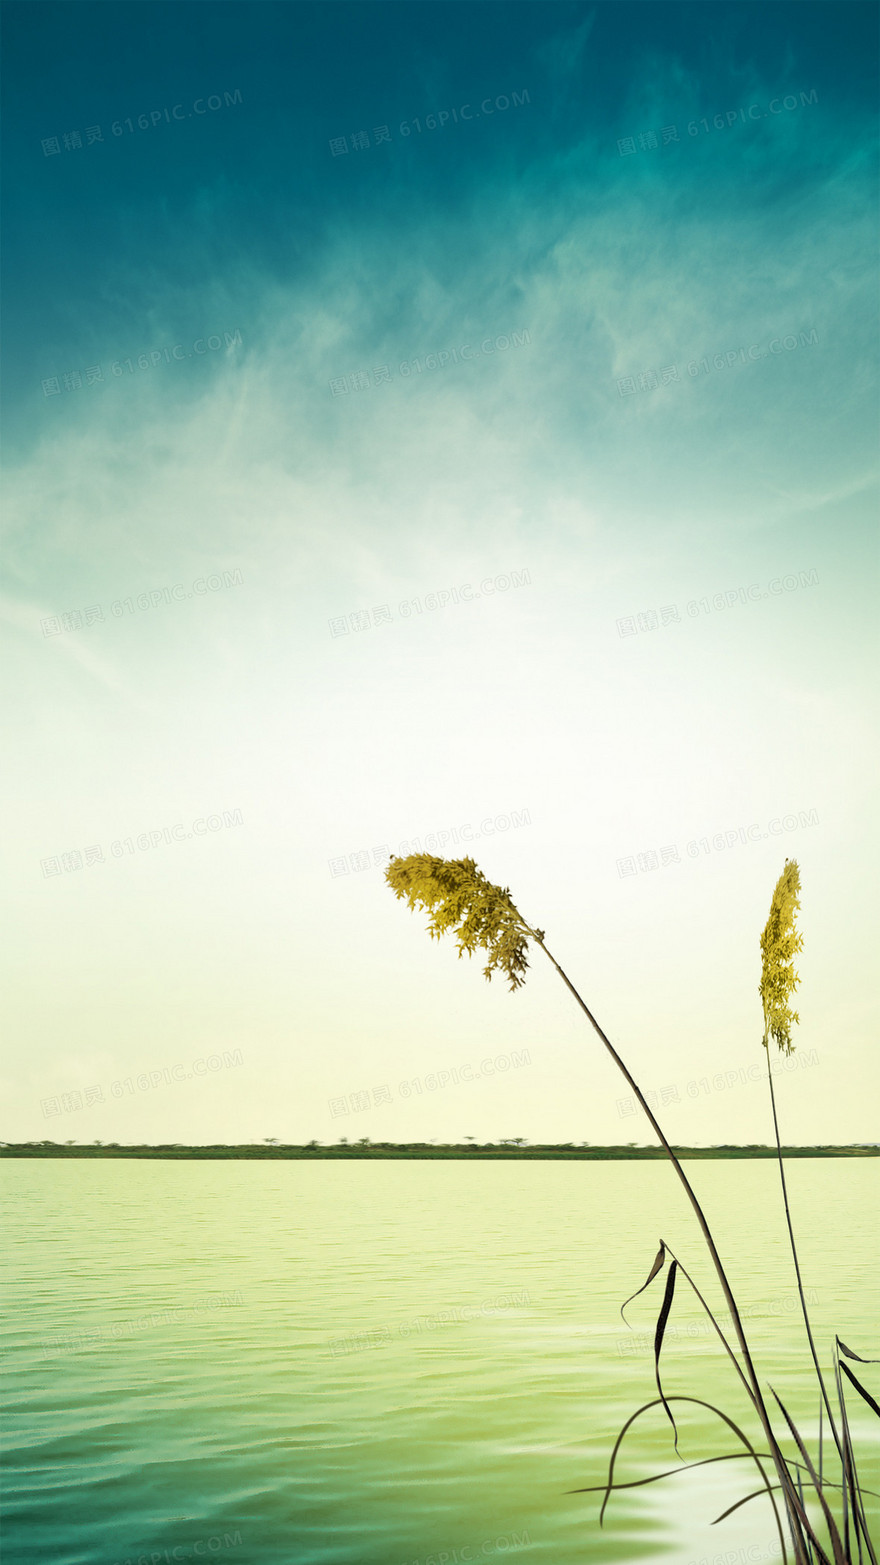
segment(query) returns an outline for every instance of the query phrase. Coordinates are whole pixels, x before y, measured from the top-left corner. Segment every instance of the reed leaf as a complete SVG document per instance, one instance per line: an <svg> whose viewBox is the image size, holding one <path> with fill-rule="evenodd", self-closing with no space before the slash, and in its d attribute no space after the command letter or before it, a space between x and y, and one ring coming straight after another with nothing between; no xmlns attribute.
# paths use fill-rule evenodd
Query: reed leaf
<svg viewBox="0 0 880 1565"><path fill-rule="evenodd" d="M856 1353L844 1344L840 1338L836 1335L835 1339L837 1347L844 1355L852 1360L862 1363L878 1363L880 1360L876 1359L867 1359Z"/></svg>
<svg viewBox="0 0 880 1565"><path fill-rule="evenodd" d="M841 1371L846 1369L837 1351L834 1362L835 1380L840 1408L843 1438L841 1454L844 1480L843 1501L844 1535L849 1560L850 1513L851 1512L859 1560L862 1561L862 1537L865 1542L872 1565L877 1565L877 1556L868 1532L857 1469L843 1387Z"/></svg>
<svg viewBox="0 0 880 1565"><path fill-rule="evenodd" d="M644 1478L616 1483L612 1486L615 1491L642 1486L659 1481L668 1476L674 1476L689 1469L726 1460L751 1459L752 1453L748 1451L737 1451L684 1463L679 1466L659 1474L654 1474ZM586 1486L564 1492L571 1494L605 1491L608 1485L604 1483L598 1485ZM748 1500L765 1494L767 1489L761 1489L735 1503L733 1510ZM766 1460L772 1460L772 1452L756 1452L754 1454ZM827 1479L828 1485L833 1488L842 1488L839 1484ZM880 1498L878 1491L866 1490L864 1492ZM791 1459L789 1466L798 1467L802 1465ZM781 1486L775 1484L771 1486L774 1490ZM658 1405L656 1401L650 1405Z"/></svg>
<svg viewBox="0 0 880 1565"><path fill-rule="evenodd" d="M642 1486L660 1481L669 1476L674 1476L689 1469L725 1460L750 1459L752 1454L748 1451L736 1451L712 1457L699 1459L682 1464L674 1469L669 1469L659 1474L653 1474L645 1478L615 1483L612 1487L614 1491ZM605 1491L608 1485L604 1483L598 1485L586 1486L564 1492L571 1494ZM772 1460L772 1454L768 1452L756 1453L768 1460ZM647 1406L657 1405L655 1401ZM765 1493L765 1490L759 1490L759 1494Z"/></svg>
<svg viewBox="0 0 880 1565"><path fill-rule="evenodd" d="M754 1393L740 1365L711 1308L689 1273L671 1249L667 1247L669 1255L677 1262L679 1270L689 1284L709 1318L715 1331L718 1336L738 1375L748 1396L754 1403Z"/></svg>
<svg viewBox="0 0 880 1565"><path fill-rule="evenodd" d="M784 1416L811 1477L816 1494L823 1511L834 1551L835 1565L847 1565L847 1560L838 1529L826 1500L817 1474L802 1439L787 1410L778 1395L771 1386L771 1391ZM806 1525L812 1540L818 1548L822 1548L807 1520ZM804 1516L806 1522L806 1513L804 1509Z"/></svg>
<svg viewBox="0 0 880 1565"><path fill-rule="evenodd" d="M763 1489L758 1489L736 1501L717 1517L713 1521L711 1525L716 1525L724 1520L745 1504L755 1498L761 1497L766 1491ZM773 1485L773 1489L780 1489L781 1485Z"/></svg>
<svg viewBox="0 0 880 1565"><path fill-rule="evenodd" d="M715 1525L725 1519L741 1506L750 1500L762 1496L766 1491L763 1489L759 1489L737 1501L715 1519L712 1525ZM833 1488L842 1488L842 1485L836 1484L831 1480L827 1480L828 1485ZM801 1465L792 1461L788 1465L798 1467ZM748 1454L739 1452L732 1455L737 1456L744 1456ZM686 1464L687 1466L696 1465L701 1465L698 1463ZM874 1494L874 1491L868 1490L864 1492ZM615 1487L626 1487L629 1485L619 1485ZM780 1487L779 1485L771 1486L776 1489ZM669 1470L674 1472L682 1469ZM707 1459L710 1460L718 1460L718 1458ZM641 1480L642 1483L651 1480ZM821 1481L821 1469L820 1471L820 1483ZM769 1453L762 1453L766 1455Z"/></svg>
<svg viewBox="0 0 880 1565"><path fill-rule="evenodd" d="M624 1311L628 1304L648 1286L663 1266L665 1257L666 1247L661 1239L660 1247L645 1283L632 1295L628 1298L620 1308L621 1316L627 1325Z"/></svg>
<svg viewBox="0 0 880 1565"><path fill-rule="evenodd" d="M661 1386L659 1368L660 1354L664 1335L673 1300L678 1263L673 1260L669 1269L663 1301L657 1323L654 1342L655 1376L659 1394L674 1432L674 1447L678 1454L678 1430L672 1413Z"/></svg>
<svg viewBox="0 0 880 1565"><path fill-rule="evenodd" d="M758 1453L750 1440L734 1421L718 1407L702 1399L684 1395L674 1395L668 1401L689 1402L704 1407L717 1414L736 1435L747 1449L744 1453L753 1459L764 1482L766 1492L771 1502L779 1536L783 1565L787 1565L788 1557L782 1525L773 1490L775 1486L771 1485L761 1463L762 1453ZM642 1406L627 1420L617 1437L610 1457L608 1480L604 1486L605 1494L600 1512L599 1525L603 1525L604 1514L612 1491L618 1487L613 1480L614 1468L618 1451L629 1428L644 1412L661 1405L663 1398L658 1398Z"/></svg>
<svg viewBox="0 0 880 1565"><path fill-rule="evenodd" d="M865 1401L880 1418L880 1407L877 1402L860 1382L846 1364L841 1362L840 1367L853 1385Z"/></svg>

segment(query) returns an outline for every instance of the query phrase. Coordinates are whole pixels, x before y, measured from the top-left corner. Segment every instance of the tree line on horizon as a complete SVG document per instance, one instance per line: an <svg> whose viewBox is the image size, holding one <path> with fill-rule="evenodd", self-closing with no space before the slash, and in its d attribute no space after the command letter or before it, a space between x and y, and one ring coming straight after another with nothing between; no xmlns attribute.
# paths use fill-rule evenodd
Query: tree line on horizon
<svg viewBox="0 0 880 1565"><path fill-rule="evenodd" d="M48 1139L19 1142L0 1141L0 1154L13 1155L107 1156L140 1153L205 1156L215 1152L229 1157L326 1156L350 1156L365 1157L411 1153L424 1156L499 1154L526 1158L546 1153L586 1157L663 1157L663 1149L650 1144L594 1144L589 1142L537 1143L530 1145L527 1138L517 1137L479 1143L470 1137L461 1142L417 1141L373 1141L368 1136L351 1143L343 1136L336 1143L325 1143L313 1139L306 1143L282 1143L276 1138L264 1138L262 1143L214 1143L210 1144L101 1142L80 1143L71 1139L61 1144ZM765 1143L734 1144L728 1143L703 1146L677 1146L676 1151L688 1155L775 1155L777 1149ZM880 1154L880 1143L853 1143L841 1145L823 1144L786 1147L785 1151L793 1156L813 1154Z"/></svg>

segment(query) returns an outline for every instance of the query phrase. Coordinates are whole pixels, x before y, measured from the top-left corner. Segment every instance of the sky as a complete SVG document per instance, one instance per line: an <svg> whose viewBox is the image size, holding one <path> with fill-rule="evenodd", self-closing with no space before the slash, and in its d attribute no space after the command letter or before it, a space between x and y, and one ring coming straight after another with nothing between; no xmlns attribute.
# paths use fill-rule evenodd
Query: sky
<svg viewBox="0 0 880 1565"><path fill-rule="evenodd" d="M516 994L428 933L383 878L391 853L467 857L512 894L650 1095L669 1140L693 1145L773 1141L759 1000L760 934L787 857L802 873L797 1048L777 1084L782 1140L796 1144L880 1141L876 982L877 323L877 12L863 3L451 3L29 3L5 6L4 770L3 1139L102 1142L497 1140L648 1143L654 1134L579 1008L538 949Z"/></svg>

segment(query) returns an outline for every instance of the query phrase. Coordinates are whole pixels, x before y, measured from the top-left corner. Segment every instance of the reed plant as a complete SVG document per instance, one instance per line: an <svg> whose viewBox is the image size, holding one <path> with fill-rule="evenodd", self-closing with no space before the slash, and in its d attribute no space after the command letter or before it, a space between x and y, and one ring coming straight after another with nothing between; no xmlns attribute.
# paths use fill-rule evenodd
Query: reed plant
<svg viewBox="0 0 880 1565"><path fill-rule="evenodd" d="M802 1313L820 1393L818 1457L815 1461L782 1400L768 1387L798 1454L786 1456L774 1429L770 1405L758 1377L739 1310L713 1236L694 1189L634 1076L546 945L543 931L529 925L512 902L509 890L490 883L472 859L449 860L425 854L391 858L385 878L397 897L428 913L431 938L455 931L459 957L482 949L488 954L484 974L504 973L512 992L523 985L528 967L528 943L533 941L551 962L634 1093L675 1170L696 1217L716 1272L731 1323L735 1347L684 1265L663 1240L644 1284L631 1298L644 1291L669 1263L654 1339L654 1369L658 1395L628 1418L614 1444L606 1483L571 1493L603 1491L600 1526L612 1492L669 1477L667 1472L631 1483L614 1482L615 1463L626 1433L642 1414L661 1405L672 1425L677 1454L678 1434L671 1403L690 1403L715 1413L739 1440L739 1449L669 1471L742 1457L754 1462L761 1483L715 1519L719 1522L750 1500L766 1495L772 1507L784 1565L788 1565L790 1546L795 1565L877 1565L877 1556L868 1531L863 1499L864 1490L859 1481L843 1377L880 1418L880 1407L844 1360L871 1364L835 1336L831 1363L837 1406L836 1418L819 1360L806 1303L787 1190L770 1059L771 1042L787 1055L794 1050L790 1030L799 1017L789 1004L799 979L792 962L803 944L796 927L800 888L799 865L787 859L773 893L769 916L760 940L762 963L759 988L764 1018L763 1034L782 1194ZM708 1316L746 1394L764 1440L753 1439L718 1407L700 1398L664 1395L660 1374L661 1351L679 1274L684 1278ZM830 1477L824 1457L826 1421L839 1465L840 1481Z"/></svg>

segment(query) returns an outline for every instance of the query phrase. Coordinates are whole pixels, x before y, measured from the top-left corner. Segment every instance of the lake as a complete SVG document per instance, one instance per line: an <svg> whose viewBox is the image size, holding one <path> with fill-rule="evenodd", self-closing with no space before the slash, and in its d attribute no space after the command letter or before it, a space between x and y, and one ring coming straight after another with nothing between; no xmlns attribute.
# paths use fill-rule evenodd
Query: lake
<svg viewBox="0 0 880 1565"><path fill-rule="evenodd" d="M8 1323L5 1363L6 1564L153 1565L212 1558L229 1565L443 1565L508 1557L520 1565L589 1565L657 1559L676 1565L738 1565L781 1558L769 1502L756 1498L715 1527L712 1519L759 1484L748 1459L719 1463L613 1496L600 1532L598 1495L569 1492L604 1480L613 1441L626 1418L656 1395L651 1341L664 1283L660 1277L619 1317L620 1304L644 1282L662 1236L715 1304L721 1296L697 1228L671 1166L645 1162L249 1162L65 1161L3 1161ZM775 1164L761 1160L687 1163L744 1315L755 1365L811 1436L818 1423L818 1396L798 1304ZM804 1278L823 1369L836 1332L863 1357L880 1357L876 1268L880 1167L872 1158L791 1162L786 1168ZM663 1352L665 1392L714 1401L761 1443L734 1371L681 1276ZM633 1425L616 1476L631 1480L679 1466L663 1408L653 1408ZM682 1457L688 1462L737 1448L718 1417L679 1402ZM863 1483L880 1491L880 1423L853 1393L850 1404ZM877 1396L877 1366L853 1366ZM875 1540L880 1534L880 1499L867 1501Z"/></svg>

